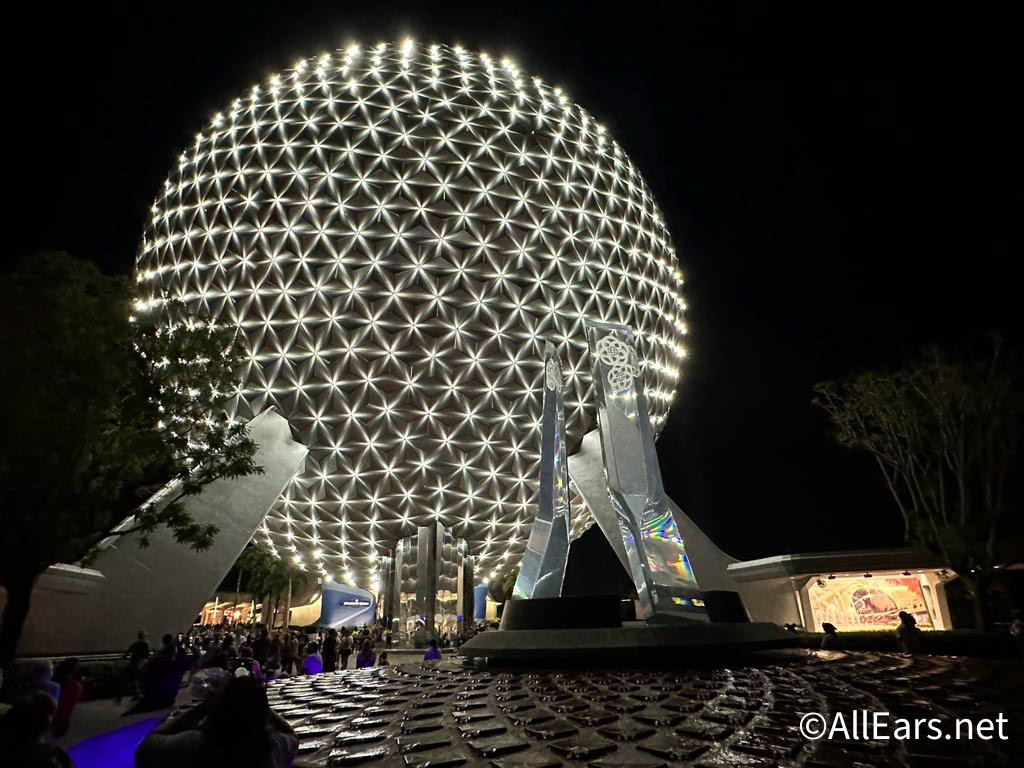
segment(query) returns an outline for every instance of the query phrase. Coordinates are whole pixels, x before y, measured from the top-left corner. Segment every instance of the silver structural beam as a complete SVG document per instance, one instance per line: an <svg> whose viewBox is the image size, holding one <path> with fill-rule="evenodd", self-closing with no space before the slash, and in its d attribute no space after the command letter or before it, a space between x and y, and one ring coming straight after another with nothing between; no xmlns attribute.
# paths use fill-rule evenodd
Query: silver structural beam
<svg viewBox="0 0 1024 768"><path fill-rule="evenodd" d="M699 586L673 514L674 506L664 493L640 367L637 359L632 329L627 326L586 320L585 324L591 353L600 434L610 506L592 509L603 531L618 530L628 563L628 570L638 594L638 618L647 619L659 614L708 621ZM599 515L608 516L609 507L615 518L601 520Z"/></svg>
<svg viewBox="0 0 1024 768"><path fill-rule="evenodd" d="M555 347L550 342L545 345L543 398L541 428L541 454L536 515L514 587L513 596L522 599L552 597L560 597L568 557L570 524L569 491L566 456L564 418L564 377Z"/></svg>

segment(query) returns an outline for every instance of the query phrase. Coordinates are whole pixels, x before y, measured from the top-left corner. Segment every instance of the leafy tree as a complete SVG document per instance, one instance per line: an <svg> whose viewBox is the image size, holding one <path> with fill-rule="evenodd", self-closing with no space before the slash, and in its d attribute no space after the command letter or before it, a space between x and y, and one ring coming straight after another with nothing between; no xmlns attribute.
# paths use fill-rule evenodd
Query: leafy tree
<svg viewBox="0 0 1024 768"><path fill-rule="evenodd" d="M302 588L307 582L309 575L305 570L276 556L259 546L252 544L241 554L235 566L245 570L247 577L246 586L253 596L262 600L264 620L268 627L273 627L282 595L287 595L290 603L290 597L294 590ZM286 605L286 615L291 605Z"/></svg>
<svg viewBox="0 0 1024 768"><path fill-rule="evenodd" d="M900 370L892 372L867 372L846 380L817 384L813 402L829 414L841 445L866 451L873 457L902 516L906 539L940 556L961 577L974 602L976 626L987 626L986 595L993 568L1022 553L1022 528L1019 492L1020 466L1019 440L1022 411L1022 392L1018 359L996 338L987 357L979 360L962 359L934 348Z"/></svg>
<svg viewBox="0 0 1024 768"><path fill-rule="evenodd" d="M496 602L503 603L512 598L515 583L519 573L519 568L518 566L503 573L500 578L489 581L488 586L488 595Z"/></svg>
<svg viewBox="0 0 1024 768"><path fill-rule="evenodd" d="M0 535L0 577L8 593L0 630L0 664L7 668L12 663L36 579L52 564L82 562L108 537L137 534L143 547L157 528L168 527L178 542L199 551L209 546L217 530L213 524L191 518L181 501L212 481L263 472L254 462L256 448L243 423L234 421L227 412L238 387L237 371L243 362L243 350L232 331L188 320L168 325L133 302L131 284L125 276L104 276L94 264L58 252L21 259L0 279L0 328L7 372L0 383L5 410L0 465L4 509ZM186 317L181 305L167 307L172 316ZM158 500L151 497L160 488L167 488Z"/></svg>

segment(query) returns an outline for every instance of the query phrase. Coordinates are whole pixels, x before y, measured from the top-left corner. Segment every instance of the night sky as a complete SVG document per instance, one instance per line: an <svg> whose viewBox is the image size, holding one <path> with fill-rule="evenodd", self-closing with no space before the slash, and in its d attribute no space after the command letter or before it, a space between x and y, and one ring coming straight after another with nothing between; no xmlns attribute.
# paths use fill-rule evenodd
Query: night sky
<svg viewBox="0 0 1024 768"><path fill-rule="evenodd" d="M426 4L407 12L394 3L138 3L132 15L39 3L7 28L7 147L3 174L15 205L4 237L7 254L60 249L95 260L107 271L130 271L146 212L178 153L209 118L250 85L304 57L346 44L416 37L511 56L525 71L558 85L604 123L642 171L664 213L687 278L691 358L659 450L669 493L731 554L750 558L788 552L899 545L902 526L870 461L834 445L825 418L809 404L814 382L897 362L930 342L957 342L996 327L1011 331L1019 319L1022 198L1020 21L972 5L779 9L775 3L740 10L720 4L548 3Z"/></svg>

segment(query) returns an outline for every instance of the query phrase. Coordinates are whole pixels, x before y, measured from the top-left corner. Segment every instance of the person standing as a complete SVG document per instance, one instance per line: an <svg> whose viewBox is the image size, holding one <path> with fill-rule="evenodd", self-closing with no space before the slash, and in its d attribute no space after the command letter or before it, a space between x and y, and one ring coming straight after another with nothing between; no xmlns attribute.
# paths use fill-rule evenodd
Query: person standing
<svg viewBox="0 0 1024 768"><path fill-rule="evenodd" d="M328 631L324 639L322 647L322 654L324 665L324 672L335 672L338 668L339 644L338 633L336 629L332 627Z"/></svg>
<svg viewBox="0 0 1024 768"><path fill-rule="evenodd" d="M282 640L281 649L281 670L283 674L290 675L293 673L293 668L298 656L298 643L293 633L287 632Z"/></svg>
<svg viewBox="0 0 1024 768"><path fill-rule="evenodd" d="M347 630L343 626L339 642L340 667L341 671L347 669L348 660L352 650L352 643L351 638Z"/></svg>
<svg viewBox="0 0 1024 768"><path fill-rule="evenodd" d="M262 665L266 665L271 649L272 642L269 636L266 628L261 628L258 635L251 645L253 652L253 658Z"/></svg>
<svg viewBox="0 0 1024 768"><path fill-rule="evenodd" d="M128 663L126 670L127 683L134 692L134 698L139 698L142 690L140 676L142 664L149 657L150 649L144 630L138 630L136 641L131 644L125 653ZM116 700L119 703L123 697L119 695Z"/></svg>

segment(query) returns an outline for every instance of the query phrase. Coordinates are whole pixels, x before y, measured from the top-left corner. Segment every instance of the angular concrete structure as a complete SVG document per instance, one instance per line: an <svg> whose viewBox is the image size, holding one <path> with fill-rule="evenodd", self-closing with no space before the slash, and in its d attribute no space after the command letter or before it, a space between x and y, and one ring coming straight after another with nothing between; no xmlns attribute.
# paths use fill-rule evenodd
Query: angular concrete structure
<svg viewBox="0 0 1024 768"><path fill-rule="evenodd" d="M177 633L190 627L211 593L216 589L288 483L303 466L308 449L292 439L287 420L270 408L252 419L248 429L258 448L256 463L264 468L265 474L213 482L197 495L184 499L185 506L196 520L215 523L220 529L210 549L199 553L177 544L166 527L152 534L148 548L140 548L135 534L113 539L97 556L89 569L61 564L50 568L39 580L19 647L19 655L37 655L99 652L123 649L133 640L138 629L146 630L152 641L165 632Z"/></svg>

